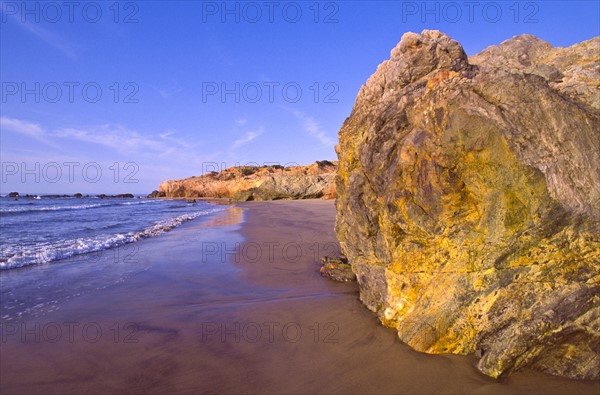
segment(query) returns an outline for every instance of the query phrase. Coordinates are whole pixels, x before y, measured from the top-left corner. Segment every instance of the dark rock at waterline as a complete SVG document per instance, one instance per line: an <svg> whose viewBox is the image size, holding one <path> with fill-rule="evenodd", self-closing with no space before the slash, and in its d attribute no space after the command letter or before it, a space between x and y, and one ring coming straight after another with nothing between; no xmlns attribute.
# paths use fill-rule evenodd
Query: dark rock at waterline
<svg viewBox="0 0 600 395"><path fill-rule="evenodd" d="M132 194L121 194L113 195L99 194L101 195L97 195L97 197L102 199L109 198L134 198L134 195Z"/></svg>
<svg viewBox="0 0 600 395"><path fill-rule="evenodd" d="M343 257L339 258L326 257L321 258L322 267L321 265L320 271L321 275L329 278L335 281L342 282L347 282L356 281L356 276L352 270L352 268L347 259Z"/></svg>
<svg viewBox="0 0 600 395"><path fill-rule="evenodd" d="M146 196L146 197L149 198L157 198L166 197L166 195L164 192L156 190L155 190Z"/></svg>
<svg viewBox="0 0 600 395"><path fill-rule="evenodd" d="M15 198L20 196L18 192L11 192L6 196L10 198Z"/></svg>

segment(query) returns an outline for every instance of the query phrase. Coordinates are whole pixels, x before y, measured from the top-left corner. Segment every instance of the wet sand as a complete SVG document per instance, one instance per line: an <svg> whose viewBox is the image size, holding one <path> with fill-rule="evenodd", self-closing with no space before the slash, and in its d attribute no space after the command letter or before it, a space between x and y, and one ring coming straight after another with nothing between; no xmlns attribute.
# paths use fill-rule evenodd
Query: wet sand
<svg viewBox="0 0 600 395"><path fill-rule="evenodd" d="M366 393L525 394L598 394L599 383L569 380L529 371L497 381L480 374L469 356L419 354L400 342L394 331L381 326L374 315L359 303L357 284L338 284L320 277L318 258L338 252L333 227L335 212L332 200L243 203L212 219L192 221L164 235L141 241L128 254L108 254L93 262L73 261L31 268L20 273L2 273L2 308L12 303L23 312L20 316L10 313L11 320L3 319L0 358L0 390L1 394L24 393Z"/></svg>

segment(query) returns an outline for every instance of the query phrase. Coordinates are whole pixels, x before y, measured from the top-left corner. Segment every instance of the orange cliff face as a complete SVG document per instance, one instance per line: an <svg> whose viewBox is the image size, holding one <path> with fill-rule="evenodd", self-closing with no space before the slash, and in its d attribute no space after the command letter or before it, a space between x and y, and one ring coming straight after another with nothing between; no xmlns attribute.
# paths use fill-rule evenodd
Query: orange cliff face
<svg viewBox="0 0 600 395"><path fill-rule="evenodd" d="M318 161L310 165L285 167L279 165L265 166L241 166L228 168L218 172L210 172L200 176L195 176L178 180L169 180L161 183L158 190L152 193L149 197L197 198L205 197L210 198L230 198L236 200L262 200L318 198L331 199L335 198L335 177L337 170L337 162Z"/></svg>

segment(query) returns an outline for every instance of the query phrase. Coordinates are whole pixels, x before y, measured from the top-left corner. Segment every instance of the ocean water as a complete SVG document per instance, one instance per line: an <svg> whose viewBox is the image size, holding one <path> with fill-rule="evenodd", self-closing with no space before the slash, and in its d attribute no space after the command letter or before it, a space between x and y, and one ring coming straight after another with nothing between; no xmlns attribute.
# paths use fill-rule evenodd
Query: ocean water
<svg viewBox="0 0 600 395"><path fill-rule="evenodd" d="M209 216L226 209L226 207L202 202L189 203L183 200L160 200L141 198L126 199L116 198L106 199L92 198L41 198L0 198L0 270L9 270L31 265L48 264L87 253L103 251L167 232L186 221L203 216Z"/></svg>

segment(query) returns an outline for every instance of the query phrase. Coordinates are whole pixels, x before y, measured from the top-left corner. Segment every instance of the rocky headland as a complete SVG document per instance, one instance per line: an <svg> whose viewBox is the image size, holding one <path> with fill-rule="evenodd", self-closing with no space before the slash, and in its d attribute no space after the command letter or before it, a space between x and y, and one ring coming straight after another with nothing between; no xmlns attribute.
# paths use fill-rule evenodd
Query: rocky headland
<svg viewBox="0 0 600 395"><path fill-rule="evenodd" d="M475 354L479 370L494 378L526 367L573 378L600 380L600 37L565 48L557 48L531 35L517 36L469 58L460 44L441 32L425 30L421 34L407 33L361 89L352 112L339 131L336 234L359 282L361 300L386 325L397 329L400 339L417 350L429 353Z"/></svg>
<svg viewBox="0 0 600 395"><path fill-rule="evenodd" d="M185 179L164 181L159 185L159 189L147 197L188 198L227 198L237 201L252 201L288 199L305 199L318 198L331 199L335 198L335 180L337 169L337 162L318 161L310 165L285 167L279 165L263 166L238 166L225 169L218 172L212 172L199 176L190 177Z"/></svg>

